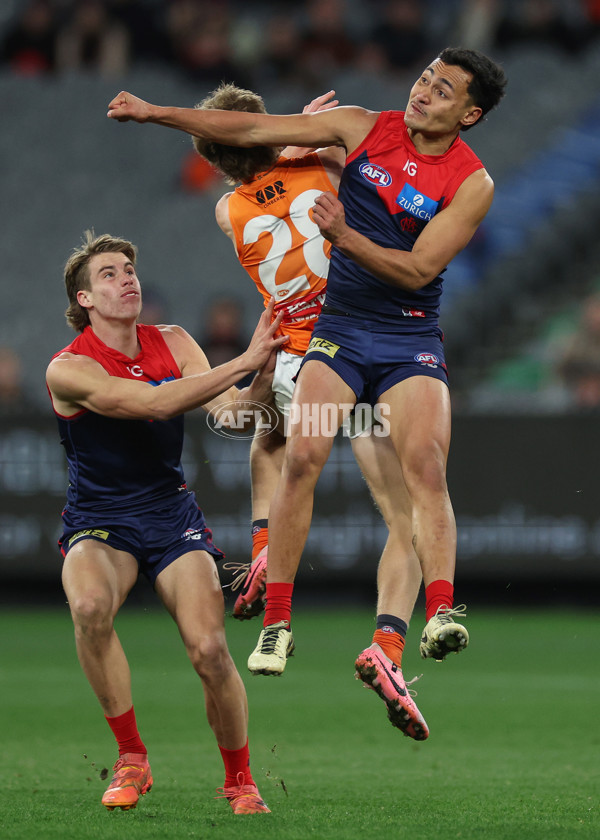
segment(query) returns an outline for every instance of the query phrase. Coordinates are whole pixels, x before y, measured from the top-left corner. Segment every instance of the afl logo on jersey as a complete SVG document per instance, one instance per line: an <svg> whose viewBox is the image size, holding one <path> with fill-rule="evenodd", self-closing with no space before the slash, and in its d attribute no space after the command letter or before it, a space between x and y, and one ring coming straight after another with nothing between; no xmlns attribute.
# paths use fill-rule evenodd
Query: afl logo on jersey
<svg viewBox="0 0 600 840"><path fill-rule="evenodd" d="M436 355L432 353L423 352L418 354L414 357L415 361L428 366L432 367L436 367L439 363L439 359Z"/></svg>
<svg viewBox="0 0 600 840"><path fill-rule="evenodd" d="M379 166L371 163L366 162L360 165L359 170L362 177L369 182L382 187L390 186L392 182L392 177L386 170Z"/></svg>

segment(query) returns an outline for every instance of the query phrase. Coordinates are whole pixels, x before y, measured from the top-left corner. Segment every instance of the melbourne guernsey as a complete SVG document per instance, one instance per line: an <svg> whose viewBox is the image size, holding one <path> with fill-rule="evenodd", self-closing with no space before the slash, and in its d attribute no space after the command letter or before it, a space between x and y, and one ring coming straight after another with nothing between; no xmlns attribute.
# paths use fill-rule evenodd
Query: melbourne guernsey
<svg viewBox="0 0 600 840"><path fill-rule="evenodd" d="M447 206L464 180L483 165L471 149L458 136L445 154L437 156L419 154L410 138L404 120L404 112L382 112L373 128L362 143L347 159L340 184L339 199L343 204L348 225L382 247L410 251L420 233L432 217ZM332 251L326 298L328 307L355 315L365 320L385 324L388 329L419 331L437 324L443 283L441 274L419 291L408 292L382 281L350 259L334 247Z"/></svg>
<svg viewBox="0 0 600 840"><path fill-rule="evenodd" d="M129 513L145 510L163 501L168 503L185 487L181 461L183 438L183 414L166 421L118 419L107 417L84 409L71 417L57 416L61 441L67 455L69 479L67 506L72 510L101 512L102 510ZM72 343L59 352L86 355L96 360L110 375L147 382L157 385L165 381L181 378L181 372L159 330L155 326L137 325L137 332L141 351L132 359L105 345L88 326Z"/></svg>

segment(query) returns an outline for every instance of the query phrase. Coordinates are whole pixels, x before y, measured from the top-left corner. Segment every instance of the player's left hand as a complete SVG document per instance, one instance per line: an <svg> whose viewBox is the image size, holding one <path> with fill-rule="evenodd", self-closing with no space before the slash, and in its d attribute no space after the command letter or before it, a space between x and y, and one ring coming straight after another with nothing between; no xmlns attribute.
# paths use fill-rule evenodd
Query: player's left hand
<svg viewBox="0 0 600 840"><path fill-rule="evenodd" d="M345 213L343 205L333 193L329 192L325 192L318 196L313 207L313 220L317 224L322 235L329 241L335 244L348 228L345 219Z"/></svg>

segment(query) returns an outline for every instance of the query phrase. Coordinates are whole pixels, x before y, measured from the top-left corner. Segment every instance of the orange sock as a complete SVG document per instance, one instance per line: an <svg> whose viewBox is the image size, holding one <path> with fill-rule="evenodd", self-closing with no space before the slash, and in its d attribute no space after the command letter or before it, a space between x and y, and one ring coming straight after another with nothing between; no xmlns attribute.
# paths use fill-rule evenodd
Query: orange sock
<svg viewBox="0 0 600 840"><path fill-rule="evenodd" d="M405 640L398 632L380 629L376 629L373 635L373 643L377 643L382 649L385 655L391 659L397 666L401 666L402 655L405 644Z"/></svg>
<svg viewBox="0 0 600 840"><path fill-rule="evenodd" d="M105 716L107 721L113 732L117 741L120 756L126 753L130 753L147 754L147 750L141 739L138 730L133 705L131 709L121 715L113 717Z"/></svg>
<svg viewBox="0 0 600 840"><path fill-rule="evenodd" d="M225 777L224 788L233 787L242 784L254 784L250 769L249 747L248 740L243 748L232 750L219 746L225 768Z"/></svg>
<svg viewBox="0 0 600 840"><path fill-rule="evenodd" d="M254 520L252 527L252 560L253 562L268 543L268 520Z"/></svg>
<svg viewBox="0 0 600 840"><path fill-rule="evenodd" d="M453 608L454 588L452 583L442 579L431 582L425 589L426 605L426 623L432 618L440 607Z"/></svg>

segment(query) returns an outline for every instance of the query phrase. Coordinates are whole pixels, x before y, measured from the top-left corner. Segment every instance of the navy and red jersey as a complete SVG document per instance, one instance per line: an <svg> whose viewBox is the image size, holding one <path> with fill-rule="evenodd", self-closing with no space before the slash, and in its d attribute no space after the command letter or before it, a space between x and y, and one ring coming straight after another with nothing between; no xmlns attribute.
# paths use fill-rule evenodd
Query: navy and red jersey
<svg viewBox="0 0 600 840"><path fill-rule="evenodd" d="M174 498L184 485L181 457L183 442L183 414L166 421L110 418L84 409L71 417L57 416L61 442L65 448L68 464L69 484L67 492L67 506L74 510L136 512ZM104 344L89 326L68 346L54 356L66 352L89 356L98 362L110 375L157 384L182 377L179 368L159 330L155 326L137 325L137 333L141 350L134 360Z"/></svg>
<svg viewBox="0 0 600 840"><path fill-rule="evenodd" d="M458 137L444 154L438 156L418 154L404 122L404 112L388 111L380 114L374 126L362 143L347 159L340 183L339 198L343 204L348 225L382 247L410 251L419 235L431 218L447 206L464 180L483 165L473 151ZM441 274L425 287L415 292L408 292L379 279L337 249L332 247L326 302L328 306L393 328L394 323L400 329L418 331L438 323L442 281Z"/></svg>

